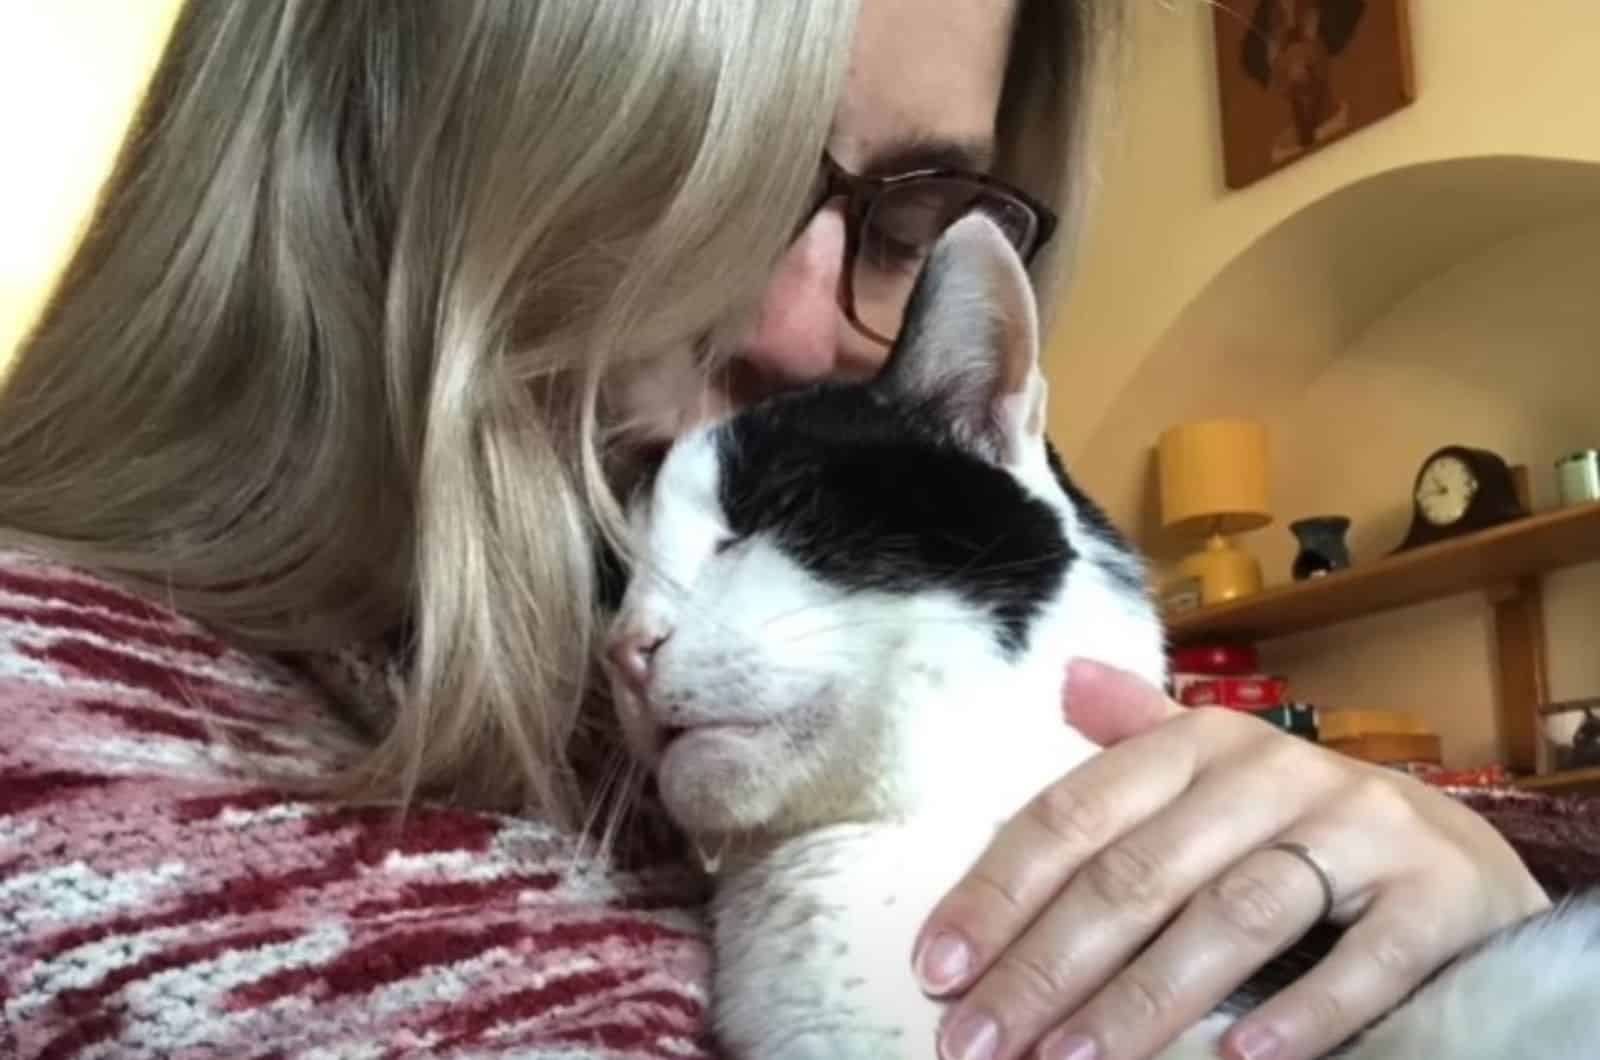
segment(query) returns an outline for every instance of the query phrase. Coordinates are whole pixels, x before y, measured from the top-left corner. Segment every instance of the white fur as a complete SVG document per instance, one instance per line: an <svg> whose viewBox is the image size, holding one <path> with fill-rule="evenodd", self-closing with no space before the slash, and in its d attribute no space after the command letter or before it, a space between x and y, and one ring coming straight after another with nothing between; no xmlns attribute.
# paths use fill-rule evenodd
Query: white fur
<svg viewBox="0 0 1600 1060"><path fill-rule="evenodd" d="M647 702L617 687L618 710L633 751L656 773L667 809L708 850L726 853L713 902L717 965L713 1014L723 1048L738 1060L930 1060L941 1008L919 991L911 971L911 947L930 909L1024 802L1094 752L1062 717L1061 685L1072 657L1097 659L1159 683L1165 674L1162 631L1149 599L1125 585L1131 559L1088 531L1048 468L1041 431L1044 384L1030 360L1028 371L993 373L1021 381L1015 392L993 394L990 455L1026 488L1060 513L1076 556L1062 590L1037 620L1022 656L1008 660L993 642L991 619L949 593L846 592L817 580L763 536L732 544L717 501L718 461L708 428L675 444L637 521L641 560L617 620L619 635L659 639ZM1565 1060L1600 1056L1600 913L1590 904L1512 936L1461 964L1372 1031L1349 1055L1359 1060L1474 1060L1523 1056ZM965 222L951 231L984 265L949 282L1000 284L1002 302L1026 276L981 228ZM1210 1058L1227 1019L1215 1015L1193 1028L1162 1060ZM1024 356L1036 357L1036 337L1023 319ZM664 732L689 729L662 750Z"/></svg>
<svg viewBox="0 0 1600 1060"><path fill-rule="evenodd" d="M1396 1060L1415 1057L1439 1057L1443 1060L1505 1060L1516 1056L1547 1060L1591 1060L1600 1055L1600 906L1588 899L1562 905L1501 936L1486 949L1458 964L1371 1031L1350 1054L1351 1060Z"/></svg>

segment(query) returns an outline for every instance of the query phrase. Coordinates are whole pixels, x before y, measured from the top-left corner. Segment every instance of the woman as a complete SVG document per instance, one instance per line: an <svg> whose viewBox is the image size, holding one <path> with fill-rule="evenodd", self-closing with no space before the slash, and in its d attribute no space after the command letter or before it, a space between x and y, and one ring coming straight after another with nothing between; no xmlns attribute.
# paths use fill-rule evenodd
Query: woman
<svg viewBox="0 0 1600 1060"><path fill-rule="evenodd" d="M0 520L8 529L0 794L7 1015L21 1055L232 1055L371 1050L682 1056L701 1042L705 951L692 919L693 881L657 856L608 874L563 872L603 785L586 763L606 734L583 709L603 594L593 557L617 526L616 494L647 453L692 421L780 386L874 371L893 337L904 277L885 267L884 222L817 190L821 176L950 169L896 201L934 235L985 172L1008 205L1048 198L1063 221L1034 274L1052 292L1082 219L1089 121L1112 0L863 0L705 0L394 3L389 0L196 1L187 5L90 231L0 398ZM1084 670L1069 689L1074 721L1115 746L1023 812L933 918L914 964L931 990L962 997L938 1046L945 1057L1015 1057L1041 1036L1057 1056L1146 1056L1323 912L1321 865L1338 881L1327 902L1353 929L1344 946L1230 1037L1231 1056L1310 1057L1373 1015L1451 954L1546 899L1496 831L1446 798L1244 723L1187 714L1114 676ZM1280 838L1307 844L1311 864L1264 849Z"/></svg>

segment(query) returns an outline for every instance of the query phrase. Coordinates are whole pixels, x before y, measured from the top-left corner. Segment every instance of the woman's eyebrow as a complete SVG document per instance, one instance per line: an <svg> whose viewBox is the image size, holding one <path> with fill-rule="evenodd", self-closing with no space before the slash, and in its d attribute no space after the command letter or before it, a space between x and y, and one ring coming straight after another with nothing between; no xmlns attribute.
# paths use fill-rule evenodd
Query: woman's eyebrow
<svg viewBox="0 0 1600 1060"><path fill-rule="evenodd" d="M985 173L993 163L995 148L993 137L955 138L923 134L918 134L877 146L868 152L861 171L864 176L889 176L921 169L957 169Z"/></svg>

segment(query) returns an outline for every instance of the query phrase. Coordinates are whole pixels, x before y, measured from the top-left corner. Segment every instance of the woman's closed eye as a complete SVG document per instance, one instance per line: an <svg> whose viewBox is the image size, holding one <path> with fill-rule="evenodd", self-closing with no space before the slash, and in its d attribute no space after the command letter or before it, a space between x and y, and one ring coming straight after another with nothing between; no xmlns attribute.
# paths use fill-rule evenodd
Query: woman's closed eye
<svg viewBox="0 0 1600 1060"><path fill-rule="evenodd" d="M886 217L872 219L863 231L863 262L874 268L899 271L918 268L925 259L937 234L926 217L911 219L904 216Z"/></svg>

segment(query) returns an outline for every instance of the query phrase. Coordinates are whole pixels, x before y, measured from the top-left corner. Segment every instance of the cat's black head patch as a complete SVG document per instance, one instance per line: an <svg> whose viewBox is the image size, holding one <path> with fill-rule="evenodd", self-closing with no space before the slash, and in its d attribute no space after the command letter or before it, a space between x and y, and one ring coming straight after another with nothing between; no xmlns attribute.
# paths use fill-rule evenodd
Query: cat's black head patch
<svg viewBox="0 0 1600 1060"><path fill-rule="evenodd" d="M935 422L865 386L826 384L777 398L733 418L719 430L720 504L732 532L737 536L770 535L786 554L819 578L846 589L910 593L937 588L953 592L995 617L997 644L1009 655L1026 647L1030 625L1046 601L1059 591L1075 555L1058 512L1020 486L1010 474L975 455Z"/></svg>

